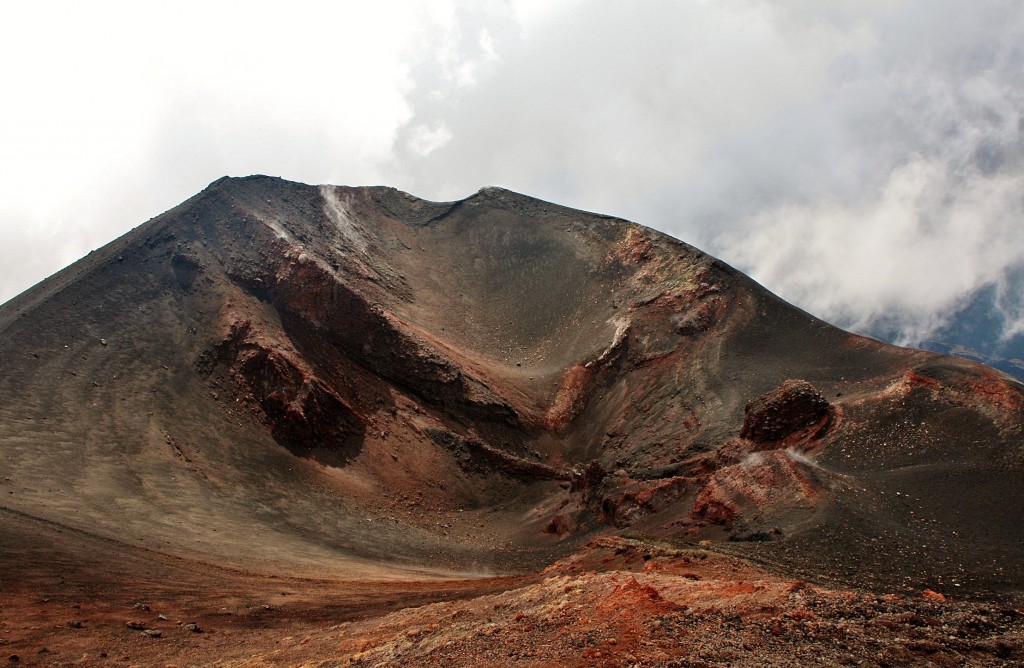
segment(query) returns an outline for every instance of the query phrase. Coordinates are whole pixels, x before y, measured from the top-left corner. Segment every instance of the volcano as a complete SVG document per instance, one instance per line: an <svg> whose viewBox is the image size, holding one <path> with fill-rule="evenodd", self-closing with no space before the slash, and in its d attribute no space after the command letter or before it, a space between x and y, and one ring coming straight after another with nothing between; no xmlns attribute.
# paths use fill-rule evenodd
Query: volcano
<svg viewBox="0 0 1024 668"><path fill-rule="evenodd" d="M969 360L891 346L842 331L789 305L731 267L680 241L636 224L488 187L459 202L428 202L388 187L311 186L263 176L224 179L0 306L0 579L10 603L0 615L0 634L21 661L85 655L95 662L178 660L260 665L328 660L357 665L428 665L503 648L494 665L631 665L622 657L667 634L675 615L722 630L723 601L732 601L765 623L745 655L771 664L767 639L785 662L787 634L807 620L782 615L817 601L861 601L860 617L839 606L835 626L891 615L892 644L906 627L921 637L904 652L1010 660L1023 655L1017 602L1024 582L1024 386L1007 375ZM585 628L554 613L560 596L603 623ZM507 654L556 627L552 654ZM960 645L938 626L907 621L922 612L965 629ZM566 636L591 638L579 652L557 647ZM593 633L616 628L615 644L593 645ZM643 629L614 616L627 608L644 620ZM864 638L849 645L853 657L874 650ZM462 635L445 614L474 620ZM793 646L825 648L803 634ZM1002 616L978 617L998 600Z"/></svg>

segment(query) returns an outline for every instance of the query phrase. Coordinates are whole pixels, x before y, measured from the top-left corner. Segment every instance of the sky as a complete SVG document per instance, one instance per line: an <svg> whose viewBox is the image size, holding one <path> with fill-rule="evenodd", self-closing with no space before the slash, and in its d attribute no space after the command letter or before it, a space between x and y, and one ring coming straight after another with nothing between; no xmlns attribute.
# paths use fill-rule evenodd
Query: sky
<svg viewBox="0 0 1024 668"><path fill-rule="evenodd" d="M0 5L0 302L198 192L218 177L263 173L312 184L391 185L429 200L460 199L492 184L569 206L620 216L671 234L747 272L776 293L819 317L861 332L887 325L905 345L925 339L982 286L995 286L1006 337L1024 332L1024 9L1020 0L689 0L630 2L568 0L313 2L38 2Z"/></svg>

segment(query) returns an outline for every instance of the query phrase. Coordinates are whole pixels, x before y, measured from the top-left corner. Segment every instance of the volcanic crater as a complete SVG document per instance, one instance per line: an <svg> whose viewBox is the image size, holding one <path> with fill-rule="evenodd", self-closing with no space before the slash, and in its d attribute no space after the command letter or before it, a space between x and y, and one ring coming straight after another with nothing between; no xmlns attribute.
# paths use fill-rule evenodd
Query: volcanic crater
<svg viewBox="0 0 1024 668"><path fill-rule="evenodd" d="M0 576L9 603L0 614L0 638L21 661L46 655L112 664L163 660L230 665L433 665L442 660L490 665L624 665L749 664L869 657L880 666L931 657L984 663L1024 660L1019 609L1024 573L1024 386L1004 374L967 360L896 347L841 331L780 300L740 272L680 241L633 223L488 187L458 202L428 202L388 187L312 186L261 176L223 179L0 307L0 465L2 469ZM809 613L830 629L893 617L875 648L869 622L845 654L805 631ZM751 648L728 654L730 615L756 619L742 634ZM536 645L544 637L549 647L570 638L583 648L558 652ZM902 613L926 615L943 623L915 625ZM715 646L701 660L694 633ZM966 629L961 641L939 631L958 624Z"/></svg>

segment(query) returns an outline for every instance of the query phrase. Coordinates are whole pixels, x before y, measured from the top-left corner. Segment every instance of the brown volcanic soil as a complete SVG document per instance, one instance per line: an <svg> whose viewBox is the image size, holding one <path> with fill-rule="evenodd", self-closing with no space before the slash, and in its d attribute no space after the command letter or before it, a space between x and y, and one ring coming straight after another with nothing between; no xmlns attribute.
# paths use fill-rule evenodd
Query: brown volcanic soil
<svg viewBox="0 0 1024 668"><path fill-rule="evenodd" d="M473 579L321 579L268 576L219 568L75 534L25 518L8 517L5 525L20 524L37 538L28 548L38 563L20 570L16 581L5 582L5 603L0 615L3 649L11 665L424 666L703 666L734 665L1003 666L1024 662L1024 611L1006 602L952 600L929 590L913 597L829 589L775 574L706 548L676 548L620 538L602 538L534 576Z"/></svg>
<svg viewBox="0 0 1024 668"><path fill-rule="evenodd" d="M640 226L489 188L454 204L425 202L390 188L312 187L264 177L223 180L0 307L0 580L4 593L0 637L22 662L154 663L433 665L441 661L495 665L750 665L865 660L879 665L1011 662L1020 659L1020 623L1014 611L1024 579L1022 385L974 362L888 346L842 332L778 300L748 278L691 247ZM163 632L160 638L143 637L128 621ZM949 595L946 602L921 598L925 588ZM465 599L387 614L432 600ZM195 621L207 633L193 633L178 622Z"/></svg>

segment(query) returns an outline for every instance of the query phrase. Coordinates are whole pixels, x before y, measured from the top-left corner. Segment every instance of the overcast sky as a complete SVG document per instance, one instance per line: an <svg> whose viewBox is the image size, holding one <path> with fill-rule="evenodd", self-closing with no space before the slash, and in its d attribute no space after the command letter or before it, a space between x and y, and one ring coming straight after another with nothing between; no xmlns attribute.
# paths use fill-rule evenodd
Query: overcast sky
<svg viewBox="0 0 1024 668"><path fill-rule="evenodd" d="M435 201L465 197L486 185L498 185L563 204L624 217L676 235L748 272L775 292L821 317L858 330L895 321L909 343L926 335L979 286L999 286L1008 331L1024 331L1021 279L1024 269L1024 3L1016 0L682 0L670 2L601 2L526 0L459 2L293 2L4 2L0 16L0 302L191 195L222 175L269 174L314 184L388 184Z"/></svg>

